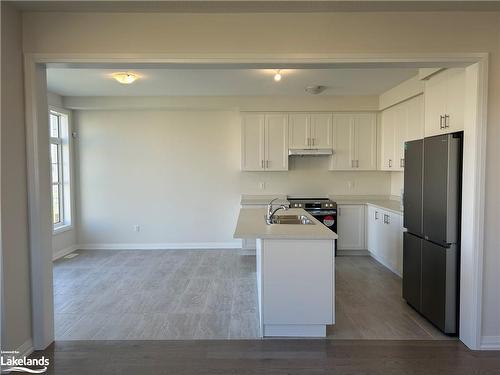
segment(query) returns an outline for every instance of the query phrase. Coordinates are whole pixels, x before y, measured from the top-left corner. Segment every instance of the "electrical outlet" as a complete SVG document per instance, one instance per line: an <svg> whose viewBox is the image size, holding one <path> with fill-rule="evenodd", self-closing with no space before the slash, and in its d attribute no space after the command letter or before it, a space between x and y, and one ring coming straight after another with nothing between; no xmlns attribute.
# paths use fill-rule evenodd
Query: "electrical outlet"
<svg viewBox="0 0 500 375"><path fill-rule="evenodd" d="M136 232L140 232L140 226L138 225L134 225L134 231Z"/></svg>
<svg viewBox="0 0 500 375"><path fill-rule="evenodd" d="M265 190L266 186L266 183L264 182L259 182L259 189L261 190Z"/></svg>

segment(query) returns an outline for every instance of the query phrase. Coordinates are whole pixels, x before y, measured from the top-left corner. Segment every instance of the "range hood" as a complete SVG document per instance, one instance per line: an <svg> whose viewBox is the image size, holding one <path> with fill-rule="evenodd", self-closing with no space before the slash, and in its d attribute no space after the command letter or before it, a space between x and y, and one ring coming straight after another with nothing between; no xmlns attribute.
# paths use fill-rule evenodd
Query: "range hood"
<svg viewBox="0 0 500 375"><path fill-rule="evenodd" d="M289 149L289 156L328 156L333 154L333 150L331 149Z"/></svg>

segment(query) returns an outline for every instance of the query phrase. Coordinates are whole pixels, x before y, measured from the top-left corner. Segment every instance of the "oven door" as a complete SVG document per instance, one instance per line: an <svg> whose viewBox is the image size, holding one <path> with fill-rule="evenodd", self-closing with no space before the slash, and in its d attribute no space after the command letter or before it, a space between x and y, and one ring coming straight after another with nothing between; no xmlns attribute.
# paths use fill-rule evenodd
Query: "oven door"
<svg viewBox="0 0 500 375"><path fill-rule="evenodd" d="M337 226L337 211L335 210L308 210L309 213L319 221L332 230L336 232Z"/></svg>

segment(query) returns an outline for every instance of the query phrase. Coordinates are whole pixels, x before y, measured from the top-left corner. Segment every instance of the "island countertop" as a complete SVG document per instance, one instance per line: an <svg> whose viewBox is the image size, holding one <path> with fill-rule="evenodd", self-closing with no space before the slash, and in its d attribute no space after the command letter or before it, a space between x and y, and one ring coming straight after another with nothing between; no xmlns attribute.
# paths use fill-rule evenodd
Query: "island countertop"
<svg viewBox="0 0 500 375"><path fill-rule="evenodd" d="M315 239L322 240L326 239L333 240L338 238L337 234L329 229L303 209L290 209L287 211L278 211L276 216L285 215L306 215L314 224L303 225L301 224L273 224L269 225L265 223L266 208L241 208L233 238L248 239Z"/></svg>

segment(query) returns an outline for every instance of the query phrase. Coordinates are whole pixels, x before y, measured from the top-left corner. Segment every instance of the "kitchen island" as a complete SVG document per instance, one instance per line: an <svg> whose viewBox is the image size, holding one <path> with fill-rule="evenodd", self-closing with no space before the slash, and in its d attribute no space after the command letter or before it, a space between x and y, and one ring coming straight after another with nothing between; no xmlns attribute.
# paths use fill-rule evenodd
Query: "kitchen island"
<svg viewBox="0 0 500 375"><path fill-rule="evenodd" d="M291 209L285 212L281 211L276 215L278 219L293 215L306 217L309 224L266 224L265 218L266 210L262 208L243 208L240 212L234 236L240 239L256 239L257 283L260 325L260 336L265 337L287 336L306 337L326 337L326 325L332 325L335 321L335 300L334 296L335 264L334 254L336 234L302 209Z"/></svg>

